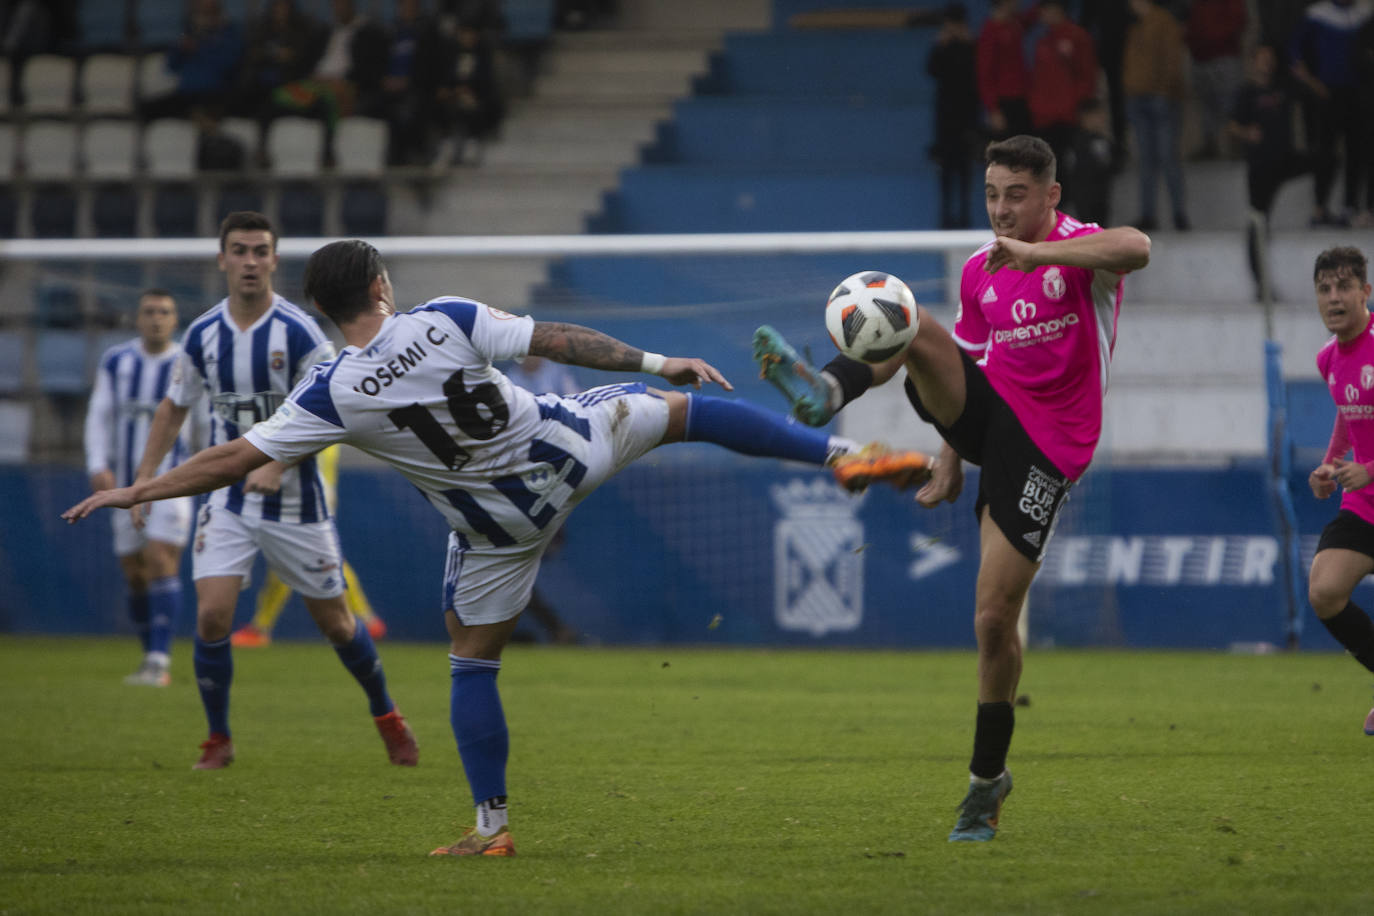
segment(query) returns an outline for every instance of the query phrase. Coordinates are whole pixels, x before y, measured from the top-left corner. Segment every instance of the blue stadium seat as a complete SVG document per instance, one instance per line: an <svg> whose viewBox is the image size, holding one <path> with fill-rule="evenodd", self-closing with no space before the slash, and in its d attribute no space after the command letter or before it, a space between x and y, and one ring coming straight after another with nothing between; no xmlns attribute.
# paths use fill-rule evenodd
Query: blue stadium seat
<svg viewBox="0 0 1374 916"><path fill-rule="evenodd" d="M39 388L47 394L80 394L88 389L87 367L88 345L86 332L81 330L46 330L39 332L36 349Z"/></svg>
<svg viewBox="0 0 1374 916"><path fill-rule="evenodd" d="M17 198L11 186L7 184L0 184L0 238L13 238L17 235L18 215L19 207Z"/></svg>
<svg viewBox="0 0 1374 916"><path fill-rule="evenodd" d="M99 186L93 190L91 216L95 234L99 237L131 238L138 236L137 223L139 194L130 184L108 184Z"/></svg>
<svg viewBox="0 0 1374 916"><path fill-rule="evenodd" d="M228 213L243 210L263 211L264 203L263 193L256 187L248 184L230 183L221 187L215 210L216 227Z"/></svg>
<svg viewBox="0 0 1374 916"><path fill-rule="evenodd" d="M59 280L41 280L35 292L36 320L40 326L52 328L78 328L82 322L82 314L80 292L73 283Z"/></svg>
<svg viewBox="0 0 1374 916"><path fill-rule="evenodd" d="M506 22L504 41L511 43L539 43L548 41L552 35L554 22L555 5L554 0L503 0L502 9Z"/></svg>
<svg viewBox="0 0 1374 916"><path fill-rule="evenodd" d="M289 183L281 186L278 201L278 223L280 232L286 236L306 236L315 237L323 235L324 207L323 195L316 185L308 183Z"/></svg>
<svg viewBox="0 0 1374 916"><path fill-rule="evenodd" d="M78 18L81 31L83 48L88 51L110 51L122 49L126 45L125 22L126 3L120 2L109 2L109 0L94 0L94 2L84 2L79 4Z"/></svg>
<svg viewBox="0 0 1374 916"><path fill-rule="evenodd" d="M712 57L710 72L696 83L698 93L785 96L813 99L827 97L929 101L933 96L933 87L923 65L934 38L934 29L914 30L830 30L759 33L735 33L727 35L722 51Z"/></svg>
<svg viewBox="0 0 1374 916"><path fill-rule="evenodd" d="M198 211L199 207L198 192L195 186L178 182L160 185L153 192L153 222L155 234L161 237L190 237L198 234Z"/></svg>
<svg viewBox="0 0 1374 916"><path fill-rule="evenodd" d="M70 185L49 184L36 187L30 201L30 218L34 236L38 238L71 238L76 236L77 198Z"/></svg>
<svg viewBox="0 0 1374 916"><path fill-rule="evenodd" d="M26 334L19 331L0 331L0 395L12 395L21 392L25 384L25 372L26 354L30 346Z"/></svg>
<svg viewBox="0 0 1374 916"><path fill-rule="evenodd" d="M342 190L341 217L343 233L350 236L374 237L386 234L388 202L384 187L376 182L349 184Z"/></svg>
<svg viewBox="0 0 1374 916"><path fill-rule="evenodd" d="M185 18L185 4L180 0L137 0L137 12L136 17L139 43L143 48L165 47L174 43L182 34Z"/></svg>

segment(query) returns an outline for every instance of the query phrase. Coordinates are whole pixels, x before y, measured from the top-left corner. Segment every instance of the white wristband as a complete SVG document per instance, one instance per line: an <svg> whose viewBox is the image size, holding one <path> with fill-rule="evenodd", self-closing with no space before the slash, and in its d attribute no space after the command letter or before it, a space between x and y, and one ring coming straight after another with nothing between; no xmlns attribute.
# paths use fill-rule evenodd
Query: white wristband
<svg viewBox="0 0 1374 916"><path fill-rule="evenodd" d="M649 352L645 351L643 355L640 371L649 374L660 375L664 367L666 358L663 354Z"/></svg>

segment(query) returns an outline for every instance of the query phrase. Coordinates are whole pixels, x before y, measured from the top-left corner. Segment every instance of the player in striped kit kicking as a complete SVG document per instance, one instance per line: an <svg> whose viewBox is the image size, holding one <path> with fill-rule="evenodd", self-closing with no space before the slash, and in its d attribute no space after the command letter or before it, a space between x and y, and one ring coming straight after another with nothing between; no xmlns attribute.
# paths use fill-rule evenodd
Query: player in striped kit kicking
<svg viewBox="0 0 1374 916"><path fill-rule="evenodd" d="M148 288L139 297L135 320L138 337L107 349L101 358L89 401L84 430L86 465L93 492L132 484L154 412L168 388L173 368L182 349L173 338L177 327L177 308L169 291ZM128 611L142 643L144 658L138 670L124 679L126 684L163 687L170 683L170 648L173 630L183 600L179 571L182 552L189 538L194 502L188 497L160 502L148 512L145 526L136 527L129 512L111 514L115 550L126 582ZM178 435L157 471L165 471L187 458L192 450L184 435ZM193 415L194 428L203 442L205 411Z"/></svg>
<svg viewBox="0 0 1374 916"><path fill-rule="evenodd" d="M703 359L649 354L587 327L520 317L466 299L444 296L397 315L391 283L377 250L361 240L334 242L315 252L306 267L305 292L338 326L349 344L333 362L317 367L270 419L232 442L203 453L170 473L127 489L95 494L63 515L72 522L103 506L124 506L220 486L273 459L289 462L336 442L346 442L391 464L419 489L451 525L441 607L450 639L451 723L476 809L476 826L431 855L513 856L514 846L507 828L506 766L510 740L496 684L502 652L531 593L544 551L572 509L614 473L661 444L705 440L746 454L784 458L823 467L856 450L854 443L807 428L745 402L645 387L643 383L605 385L570 397L531 393L514 385L492 363L531 354L586 368L659 375L673 385L730 384ZM885 452L888 471L872 478L903 485L928 478L929 459L921 454Z"/></svg>
<svg viewBox="0 0 1374 916"><path fill-rule="evenodd" d="M1328 385L1337 410L1331 441L1322 463L1309 475L1309 485L1317 499L1327 499L1338 487L1343 491L1337 516L1323 529L1309 574L1309 600L1317 616L1335 639L1364 667L1374 673L1374 627L1366 611L1351 601L1354 590L1374 569L1374 487L1368 486L1374 477L1374 330L1370 321L1369 301L1371 294L1366 256L1357 248L1344 246L1321 251L1314 264L1314 283L1318 308L1325 326L1335 336L1319 351L1316 362L1319 372ZM1364 720L1363 733L1374 737L1374 708ZM1353 461L1345 457L1353 449Z"/></svg>
<svg viewBox="0 0 1374 916"><path fill-rule="evenodd" d="M371 714L393 765L415 765L419 754L414 736L389 695L380 659L368 631L346 607L341 550L313 455L302 455L288 466L274 462L216 488L199 511L192 553L197 595L197 631L193 664L210 731L195 769L220 769L235 759L228 714L233 669L230 635L238 595L259 552L285 584L301 595L309 613L367 695ZM333 346L308 313L273 292L272 278L277 266L276 233L263 215L244 210L229 214L221 224L219 266L226 276L228 297L189 324L167 394L156 410L136 482L147 482L173 443L188 412L208 399L211 405L211 446L238 440L256 424L267 419L312 366L335 356Z"/></svg>
<svg viewBox="0 0 1374 916"><path fill-rule="evenodd" d="M917 493L917 501L927 507L958 499L963 485L962 459L982 467L975 510L980 525L980 563L975 592L975 630L978 647L978 701L969 787L950 841L989 841L996 835L1002 803L1013 787L1006 760L1014 726L1013 701L1023 662L1016 623L1070 487L1087 469L1099 437L1124 274L1147 265L1151 240L1133 227L1105 229L1060 212L1055 156L1045 141L1021 134L986 147L985 202L994 237L969 258L962 271L959 311L951 334L922 308L918 333L904 352L875 367L840 356L819 372L804 363L771 327L757 330L754 353L804 422L822 425L842 406L906 368L905 394L919 418L933 425L945 441L928 484Z"/></svg>

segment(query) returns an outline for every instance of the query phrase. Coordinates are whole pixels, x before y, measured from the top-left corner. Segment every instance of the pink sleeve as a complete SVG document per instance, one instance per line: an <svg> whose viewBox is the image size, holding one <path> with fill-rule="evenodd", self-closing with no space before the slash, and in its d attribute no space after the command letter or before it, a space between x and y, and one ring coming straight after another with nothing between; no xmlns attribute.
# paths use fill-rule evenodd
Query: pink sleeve
<svg viewBox="0 0 1374 916"><path fill-rule="evenodd" d="M970 280L970 266L966 265L961 279L960 296L960 305L953 329L953 335L957 344L976 359L980 358L987 348L991 335L991 328L984 314L974 286ZM981 273L981 269L975 269L974 277Z"/></svg>
<svg viewBox="0 0 1374 916"><path fill-rule="evenodd" d="M1323 463L1329 464L1347 454L1350 448L1348 430L1343 418L1338 412L1334 423L1331 438ZM1370 468L1373 473L1374 468Z"/></svg>

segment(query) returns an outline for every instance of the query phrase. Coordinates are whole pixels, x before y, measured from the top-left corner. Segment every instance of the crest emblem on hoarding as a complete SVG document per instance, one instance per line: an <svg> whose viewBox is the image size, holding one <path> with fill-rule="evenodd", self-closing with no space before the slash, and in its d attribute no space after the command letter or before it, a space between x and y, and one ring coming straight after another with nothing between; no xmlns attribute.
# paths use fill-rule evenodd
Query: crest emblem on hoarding
<svg viewBox="0 0 1374 916"><path fill-rule="evenodd" d="M808 483L800 479L771 487L771 497L783 516L774 527L775 569L774 607L776 624L783 630L808 632L817 638L831 631L852 631L861 624L863 611L863 525L855 516L865 497L852 497L828 481L817 478Z"/></svg>

